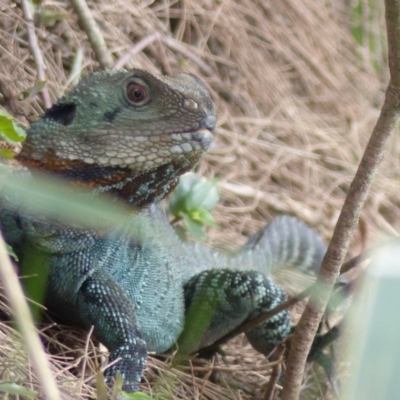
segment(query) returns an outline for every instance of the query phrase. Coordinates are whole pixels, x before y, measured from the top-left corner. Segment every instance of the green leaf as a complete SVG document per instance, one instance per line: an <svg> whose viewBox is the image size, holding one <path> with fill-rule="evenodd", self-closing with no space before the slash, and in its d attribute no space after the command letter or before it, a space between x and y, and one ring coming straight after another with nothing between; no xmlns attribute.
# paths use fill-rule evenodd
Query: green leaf
<svg viewBox="0 0 400 400"><path fill-rule="evenodd" d="M39 393L36 391L30 390L20 385L13 383L4 383L0 382L0 392L6 393L19 396L23 396L26 398L30 399L34 399L38 397Z"/></svg>
<svg viewBox="0 0 400 400"><path fill-rule="evenodd" d="M153 398L144 393L140 392L132 393L122 392L123 397L128 399L141 400L153 400Z"/></svg>
<svg viewBox="0 0 400 400"><path fill-rule="evenodd" d="M96 400L107 400L108 398L108 388L104 380L104 375L102 371L98 369L96 376L96 383L97 395Z"/></svg>
<svg viewBox="0 0 400 400"><path fill-rule="evenodd" d="M29 179L23 178L17 179L10 168L0 164L0 190L12 194L9 205L33 216L45 217L73 226L79 226L80 228L99 229L112 229L127 221L127 215L133 212L124 203L116 201L105 195L93 197L88 190L77 190L71 191L69 186L61 179L57 179L44 174L37 173L29 177ZM139 233L136 237L136 232L131 232L139 241ZM86 199L89 195L91 199L90 203Z"/></svg>
<svg viewBox="0 0 400 400"><path fill-rule="evenodd" d="M120 393L122 392L123 382L122 376L119 370L115 376L114 382L112 387L111 400L118 400L119 398Z"/></svg>
<svg viewBox="0 0 400 400"><path fill-rule="evenodd" d="M200 287L196 292L191 305L185 314L185 321L184 328L177 342L180 355L187 355L191 354L198 349L203 340L209 326L214 317L217 308L219 303L219 298L216 294L221 288L223 284L222 278L215 280L215 276L206 276ZM184 357L180 359L184 362Z"/></svg>
<svg viewBox="0 0 400 400"><path fill-rule="evenodd" d="M41 250L29 242L26 242L24 250L27 256L22 259L21 268L21 274L23 278L21 281L26 295L31 301L29 305L34 321L39 322L44 309L41 305L43 305L45 301L45 296L49 273L50 259L49 254Z"/></svg>
<svg viewBox="0 0 400 400"><path fill-rule="evenodd" d="M204 209L199 209L201 210L194 211L190 213L191 218L197 222L198 222L203 225L213 226L217 226L214 218L211 213L208 210Z"/></svg>
<svg viewBox="0 0 400 400"><path fill-rule="evenodd" d="M210 181L200 176L200 179L193 183L190 192L187 197L187 202L186 202L188 210L200 210L198 209L212 210L217 204L219 200L219 196L215 181Z"/></svg>
<svg viewBox="0 0 400 400"><path fill-rule="evenodd" d="M24 140L26 136L24 129L17 125L14 121L12 116L8 114L1 110L0 111L0 135L5 139L14 142L20 142Z"/></svg>
<svg viewBox="0 0 400 400"><path fill-rule="evenodd" d="M175 189L171 195L169 199L169 212L173 215L177 217L181 211L187 210L185 204L187 195L190 191L191 184L190 183L190 178L187 177L192 174L188 174L181 177L178 185Z"/></svg>
<svg viewBox="0 0 400 400"><path fill-rule="evenodd" d="M47 85L47 81L37 81L34 86L23 91L18 95L19 100L26 100L32 97L41 92L46 85Z"/></svg>
<svg viewBox="0 0 400 400"><path fill-rule="evenodd" d="M198 174L190 173L181 177L179 184L170 197L169 209L172 215L177 216L182 211L187 212L202 209L210 211L215 207L219 200L219 197L216 180L208 180Z"/></svg>
<svg viewBox="0 0 400 400"><path fill-rule="evenodd" d="M216 180L208 180L197 174L190 173L183 176L179 184L171 196L169 204L169 213L175 217L175 220L183 220L187 231L193 236L199 239L204 238L204 232L203 225L214 226L216 225L215 221L210 212L215 207L219 200Z"/></svg>
<svg viewBox="0 0 400 400"><path fill-rule="evenodd" d="M47 8L43 8L41 13L39 14L40 16L40 21L43 25L48 26L53 26L58 22L62 21L69 18L70 16L71 15L65 12L51 10Z"/></svg>
<svg viewBox="0 0 400 400"><path fill-rule="evenodd" d="M192 236L198 239L202 239L204 236L204 229L202 225L202 224L195 220L188 214L184 212L181 212L180 215L183 219L187 230Z"/></svg>
<svg viewBox="0 0 400 400"><path fill-rule="evenodd" d="M11 150L7 149L0 149L0 156L1 158L12 159L14 158L14 154Z"/></svg>
<svg viewBox="0 0 400 400"><path fill-rule="evenodd" d="M12 248L12 247L7 244L6 245L7 251L8 255L9 255L14 258L14 260L18 262L19 261L17 256Z"/></svg>

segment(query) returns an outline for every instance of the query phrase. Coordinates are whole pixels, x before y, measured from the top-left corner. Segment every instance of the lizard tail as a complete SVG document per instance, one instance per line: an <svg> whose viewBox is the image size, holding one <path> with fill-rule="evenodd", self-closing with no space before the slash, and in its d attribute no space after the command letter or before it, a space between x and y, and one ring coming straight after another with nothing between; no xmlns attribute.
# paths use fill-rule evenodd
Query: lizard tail
<svg viewBox="0 0 400 400"><path fill-rule="evenodd" d="M255 270L267 274L279 268L295 268L307 273L315 274L319 270L321 263L326 251L326 246L320 236L304 222L292 216L284 215L274 219L272 222L252 236L248 241L235 255L232 260L235 268L242 270Z"/></svg>
<svg viewBox="0 0 400 400"><path fill-rule="evenodd" d="M293 217L284 215L274 219L271 223L251 237L247 243L233 256L228 256L212 251L205 251L204 247L192 246L190 255L197 261L193 265L200 265L203 260L202 270L193 272L184 285L185 305L189 317L192 313L195 317L186 319L184 333L188 338L192 329L198 336L194 348L197 350L208 346L234 329L247 319L251 319L275 307L286 298L283 288L274 283L270 275L274 269L285 267L301 269L306 272L316 272L320 266L326 248L320 236L303 222ZM290 330L290 319L288 310L284 310L245 334L254 348L267 356L278 343L288 335ZM204 316L203 329L193 329L195 319Z"/></svg>

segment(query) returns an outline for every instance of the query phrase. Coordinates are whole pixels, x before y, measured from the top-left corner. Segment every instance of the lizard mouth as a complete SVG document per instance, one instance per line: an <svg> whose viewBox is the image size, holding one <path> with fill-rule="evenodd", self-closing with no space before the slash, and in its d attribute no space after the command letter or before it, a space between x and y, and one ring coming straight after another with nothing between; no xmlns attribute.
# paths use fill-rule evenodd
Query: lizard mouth
<svg viewBox="0 0 400 400"><path fill-rule="evenodd" d="M173 142L169 150L171 154L179 155L179 154L202 153L208 150L211 144L213 139L213 135L210 129L202 128L192 132L178 133L172 134L171 137Z"/></svg>
<svg viewBox="0 0 400 400"><path fill-rule="evenodd" d="M185 133L172 135L173 140L175 138L182 141L178 143L171 147L180 146L184 150L179 152L202 151L207 151L212 143L213 137L212 131L216 128L216 119L215 115L210 114L203 118L203 120L199 123L198 127L194 126L192 130Z"/></svg>
<svg viewBox="0 0 400 400"><path fill-rule="evenodd" d="M204 147L204 148L208 148L211 144L213 137L212 130L205 128L200 128L200 129L192 133L192 140L197 143L198 143Z"/></svg>
<svg viewBox="0 0 400 400"><path fill-rule="evenodd" d="M202 143L206 140L207 141L211 139L212 141L213 136L212 131L208 129L204 128L202 128L192 133L192 139L197 142Z"/></svg>

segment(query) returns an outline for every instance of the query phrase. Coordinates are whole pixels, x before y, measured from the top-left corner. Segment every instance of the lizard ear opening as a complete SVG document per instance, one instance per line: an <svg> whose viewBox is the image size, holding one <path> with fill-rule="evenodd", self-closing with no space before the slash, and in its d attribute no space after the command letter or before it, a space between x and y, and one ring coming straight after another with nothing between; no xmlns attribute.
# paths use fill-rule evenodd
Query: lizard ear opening
<svg viewBox="0 0 400 400"><path fill-rule="evenodd" d="M70 125L73 121L75 117L76 111L76 104L70 103L65 104L54 104L51 108L47 110L43 117L47 119L51 119L65 126Z"/></svg>

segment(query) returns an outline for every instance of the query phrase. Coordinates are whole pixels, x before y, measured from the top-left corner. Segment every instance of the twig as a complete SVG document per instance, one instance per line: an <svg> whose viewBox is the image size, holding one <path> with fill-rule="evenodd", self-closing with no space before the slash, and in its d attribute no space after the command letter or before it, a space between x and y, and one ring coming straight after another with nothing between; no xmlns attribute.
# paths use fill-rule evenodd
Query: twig
<svg viewBox="0 0 400 400"><path fill-rule="evenodd" d="M83 60L84 58L84 49L83 47L79 47L76 52L75 56L73 60L69 75L68 77L66 86L72 85L71 86L71 87L75 87L79 82L81 76Z"/></svg>
<svg viewBox="0 0 400 400"><path fill-rule="evenodd" d="M181 53L182 55L191 60L200 67L204 74L208 76L214 76L215 74L211 67L200 58L187 48L184 44L170 37L161 37L161 40L171 49Z"/></svg>
<svg viewBox="0 0 400 400"><path fill-rule="evenodd" d="M115 69L122 69L129 60L130 58L134 56L152 43L157 40L160 40L161 36L158 32L155 32L145 37L138 42L115 63Z"/></svg>
<svg viewBox="0 0 400 400"><path fill-rule="evenodd" d="M400 101L400 54L398 50L400 46L400 2L396 0L386 0L386 20L388 36L389 62L391 77L386 94L385 101L379 117L348 193L317 279L318 290L313 292L305 310L296 328L292 341L286 371L286 379L281 396L281 400L297 400L299 397L306 360L333 287L339 274L340 268L348 249L351 237L357 225L358 219L379 164L382 159L386 145L392 131L399 119L400 113L399 105Z"/></svg>
<svg viewBox="0 0 400 400"><path fill-rule="evenodd" d="M16 97L12 91L10 87L8 87L4 81L0 81L0 94L2 94L6 103L14 115L23 115L23 113L22 108L20 104L16 99Z"/></svg>
<svg viewBox="0 0 400 400"><path fill-rule="evenodd" d="M106 44L102 34L85 0L71 0L71 3L79 19L81 25L83 29L87 35L96 56L96 58L102 68L113 68L114 62L112 57Z"/></svg>
<svg viewBox="0 0 400 400"><path fill-rule="evenodd" d="M94 327L95 326L91 326L90 330L87 335L86 337L84 353L82 366L81 369L81 375L83 378L86 374L86 370L88 355L88 350L91 338L93 333ZM83 381L81 379L80 384L80 390L82 390Z"/></svg>
<svg viewBox="0 0 400 400"><path fill-rule="evenodd" d="M44 394L44 397L48 399L61 400L61 395L55 383L54 375L51 370L49 362L37 332L33 323L32 317L16 274L9 259L4 241L0 232L0 278L2 282L11 308L28 350L30 359L36 372Z"/></svg>
<svg viewBox="0 0 400 400"><path fill-rule="evenodd" d="M28 0L22 0L22 6L25 22L26 20L27 27L29 44L36 66L38 81L46 81L45 68L44 61L38 43L36 35L35 30L33 19L30 7ZM42 97L44 104L46 108L50 108L52 104L49 93L47 87L44 87L41 92Z"/></svg>
<svg viewBox="0 0 400 400"><path fill-rule="evenodd" d="M283 359L282 358L286 348L285 344L280 344L272 355L272 359L275 360L280 361L273 367L269 382L268 382L266 390L264 397L264 400L273 400L274 398L275 390L281 374L282 368L282 363Z"/></svg>
<svg viewBox="0 0 400 400"><path fill-rule="evenodd" d="M173 50L180 53L185 57L189 59L199 66L205 75L210 76L214 76L215 74L211 67L195 54L187 47L180 42L170 37L166 37L155 31L154 33L144 38L136 44L122 57L118 61L115 66L116 70L122 68L128 62L131 57L139 52L152 43L156 40L160 40L162 42L168 47Z"/></svg>

